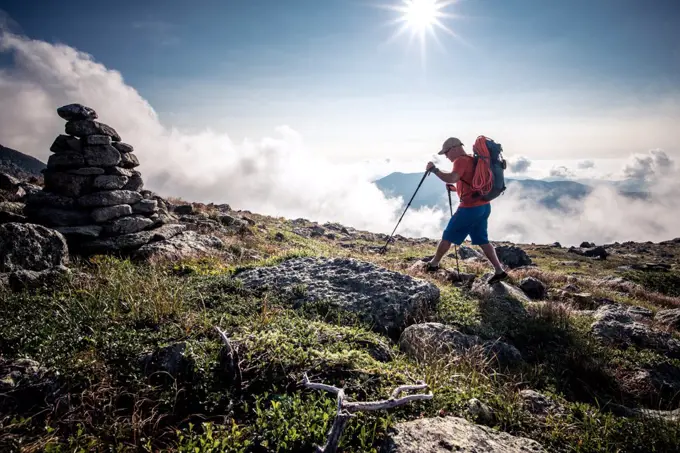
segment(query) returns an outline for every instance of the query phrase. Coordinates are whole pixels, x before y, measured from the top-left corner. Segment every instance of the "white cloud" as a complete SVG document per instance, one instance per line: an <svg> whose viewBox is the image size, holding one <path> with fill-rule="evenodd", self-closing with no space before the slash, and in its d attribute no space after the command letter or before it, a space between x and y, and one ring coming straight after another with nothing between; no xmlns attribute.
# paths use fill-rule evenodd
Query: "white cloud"
<svg viewBox="0 0 680 453"><path fill-rule="evenodd" d="M517 174L526 173L531 166L532 162L524 156L519 156L516 158L508 160L508 167L511 172Z"/></svg>
<svg viewBox="0 0 680 453"><path fill-rule="evenodd" d="M577 168L582 170L593 169L595 166L595 162L592 160L584 160L586 161L581 161L577 164Z"/></svg>
<svg viewBox="0 0 680 453"><path fill-rule="evenodd" d="M235 143L229 135L215 132L207 127L200 131L188 133L161 123L155 111L137 91L126 84L119 72L106 68L91 57L70 47L5 34L0 37L0 52L13 54L15 63L11 68L0 71L0 98L4 101L0 113L0 139L3 144L46 160L49 155L49 148L56 135L64 132L64 121L56 115L56 109L61 105L78 102L94 108L102 121L114 127L126 141L135 147L147 187L165 196L179 196L187 200L228 203L237 209L290 218L302 217L321 222L332 221L377 232L391 233L408 200L386 198L370 181L376 174L400 165L395 159L372 167L358 164L342 165L328 161L322 149L308 149L302 136L287 126L276 128L274 136ZM549 211L527 200L513 189L494 202L490 222L490 239L523 242L577 244L584 240L602 242L633 240L663 240L677 236L677 214L680 210L680 189L676 169L665 152L656 150L642 156L635 156L624 172L630 177L647 177L652 172L650 191L654 198L650 201L634 201L623 198L607 187L599 187L586 200L564 205L569 213ZM441 229L448 217L448 205L441 209L409 209L395 234L441 238ZM571 174L566 166L557 166L553 174Z"/></svg>
<svg viewBox="0 0 680 453"><path fill-rule="evenodd" d="M570 178L574 176L574 174L570 169L565 166L556 166L558 167L553 167L550 171L550 177L566 178Z"/></svg>
<svg viewBox="0 0 680 453"><path fill-rule="evenodd" d="M140 168L147 187L165 196L179 196L188 200L230 203L234 208L291 218L303 217L319 221L338 221L347 225L379 232L391 232L404 208L404 200L386 198L364 173L352 167L333 164L325 160L321 153L306 149L302 136L284 125L276 129L276 136L234 143L227 134L219 134L207 128L200 132L189 134L162 124L153 108L131 87L126 85L120 73L95 62L91 56L65 45L56 45L4 33L0 38L0 51L14 53L15 66L0 72L0 97L4 100L0 113L0 135L4 144L46 161L51 143L57 135L64 132L64 122L56 113L57 107L70 103L81 103L96 110L100 121L114 127L125 141L133 145L141 163ZM411 209L402 221L396 234L438 236L443 213Z"/></svg>

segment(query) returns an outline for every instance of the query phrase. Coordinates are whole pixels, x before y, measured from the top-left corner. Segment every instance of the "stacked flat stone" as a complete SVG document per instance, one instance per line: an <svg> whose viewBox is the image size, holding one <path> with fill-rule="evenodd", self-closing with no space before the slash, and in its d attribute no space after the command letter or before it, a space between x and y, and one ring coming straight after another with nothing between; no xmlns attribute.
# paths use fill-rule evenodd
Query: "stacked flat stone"
<svg viewBox="0 0 680 453"><path fill-rule="evenodd" d="M27 199L25 212L31 221L51 227L62 233L70 241L100 240L141 232L159 225L157 201L143 195L143 182L140 172L133 170L140 164L132 146L122 142L118 133L111 127L97 121L98 115L94 110L79 104L71 104L56 109L59 116L67 121L64 135L59 135L50 148L51 152L44 175L45 188Z"/></svg>

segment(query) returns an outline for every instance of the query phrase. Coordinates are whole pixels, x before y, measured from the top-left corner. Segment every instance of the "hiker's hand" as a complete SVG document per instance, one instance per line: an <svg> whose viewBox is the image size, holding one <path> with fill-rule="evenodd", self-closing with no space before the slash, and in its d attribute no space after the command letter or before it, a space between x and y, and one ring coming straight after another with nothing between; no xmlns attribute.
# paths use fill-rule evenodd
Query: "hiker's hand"
<svg viewBox="0 0 680 453"><path fill-rule="evenodd" d="M426 167L426 171L431 171L435 168L436 168L435 164L432 162L428 162L427 166Z"/></svg>

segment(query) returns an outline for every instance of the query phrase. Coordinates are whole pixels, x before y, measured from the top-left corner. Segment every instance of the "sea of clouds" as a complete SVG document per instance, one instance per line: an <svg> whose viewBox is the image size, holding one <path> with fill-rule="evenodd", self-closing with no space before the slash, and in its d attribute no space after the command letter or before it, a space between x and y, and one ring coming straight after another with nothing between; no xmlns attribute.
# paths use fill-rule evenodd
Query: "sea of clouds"
<svg viewBox="0 0 680 453"><path fill-rule="evenodd" d="M207 127L200 133L188 133L162 123L151 105L132 87L127 84L120 73L99 63L91 56L66 45L35 40L0 30L0 53L12 56L12 65L0 71L0 143L47 161L50 146L57 134L63 133L64 121L56 115L57 107L71 103L81 103L95 109L101 121L114 127L126 142L134 146L141 163L140 168L147 188L165 196L173 196L192 201L229 203L233 208L292 219L301 217L320 222L331 221L374 232L391 233L409 200L386 197L359 166L344 166L332 163L306 147L303 138L292 128L284 125L276 129L270 137L234 143L227 134L216 132ZM493 204L489 227L491 239L521 242L576 244L585 240L598 242L664 240L679 236L680 180L675 162L664 150L652 150L633 156L621 171L623 176L646 180L652 200L634 201L619 195L613 188L599 187L584 201L565 205L563 211L549 211L529 201L514 189ZM409 209L400 224L396 234L413 237L440 238L443 225L448 219L448 206L437 208ZM527 170L531 164L525 157L512 162L514 170ZM558 168L555 173L572 173L579 170ZM428 157L424 155L423 170Z"/></svg>

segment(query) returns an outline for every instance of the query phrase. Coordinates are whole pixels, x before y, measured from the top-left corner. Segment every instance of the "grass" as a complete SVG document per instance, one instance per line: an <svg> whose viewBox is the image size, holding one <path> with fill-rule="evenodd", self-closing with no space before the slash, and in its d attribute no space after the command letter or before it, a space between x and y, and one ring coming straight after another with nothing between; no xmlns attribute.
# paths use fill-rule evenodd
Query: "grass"
<svg viewBox="0 0 680 453"><path fill-rule="evenodd" d="M0 451L40 452L107 451L220 452L303 452L323 443L335 412L335 397L300 385L304 372L314 381L345 387L348 396L357 401L385 399L394 387L425 379L435 398L386 411L357 415L348 425L341 446L343 452L377 452L391 427L403 420L444 415L464 417L510 433L536 439L550 452L673 452L680 441L679 425L659 420L620 417L609 410L611 405L679 407L673 398L651 401L620 383L622 372L644 366L680 365L650 351L610 349L589 336L590 319L554 302L534 303L487 301L426 274L421 276L440 286L441 300L431 319L470 334L510 342L520 350L525 362L516 368L500 370L476 350L460 356L443 356L420 363L405 356L389 338L376 333L356 316L323 301L296 309L277 293L254 294L232 277L242 270L277 264L288 258L314 256L354 256L404 273L415 259L432 254L432 245L396 241L385 255L341 248L326 238L309 239L292 233L285 221L250 215L267 230L253 229L252 235L231 240L232 258L198 257L175 262L136 264L116 258L99 257L73 265L85 274L46 290L20 293L0 292L0 351L3 362L29 357L50 371L47 376L6 392L0 400ZM541 268L512 272L512 282L532 275L556 290L571 280L562 267L547 265L557 260L577 259L557 251L531 250ZM643 289L613 296L631 303L644 302L657 308L673 300L673 280L636 279ZM553 397L564 411L541 418L525 410L518 392L525 388L535 389ZM226 331L238 356L240 374L227 367L215 325ZM467 407L472 397L489 406L494 415L491 421L476 420ZM174 348L183 350L163 367L160 352ZM461 261L461 270L483 273L482 267ZM596 290L598 284L583 280L585 290ZM515 316L506 316L508 308L517 309Z"/></svg>

